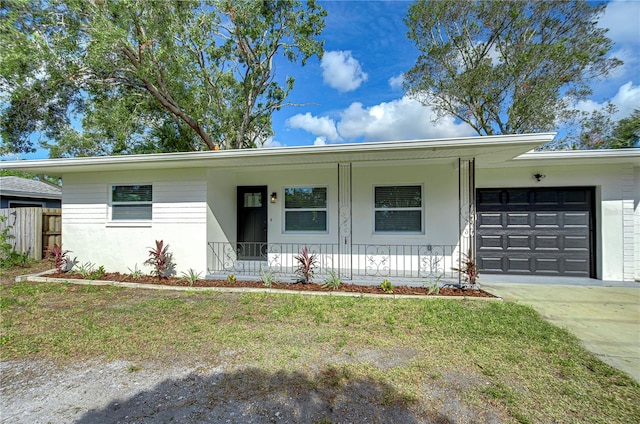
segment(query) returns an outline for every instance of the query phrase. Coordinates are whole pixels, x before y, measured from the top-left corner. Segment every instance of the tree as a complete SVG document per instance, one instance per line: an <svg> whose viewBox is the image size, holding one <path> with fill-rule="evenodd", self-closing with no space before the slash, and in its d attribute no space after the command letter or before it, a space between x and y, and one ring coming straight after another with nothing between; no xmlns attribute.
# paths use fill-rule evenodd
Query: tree
<svg viewBox="0 0 640 424"><path fill-rule="evenodd" d="M578 1L464 1L448 2L420 0L410 8L405 20L409 28L408 36L415 42L420 54L414 66L405 76L405 86L412 95L433 108L441 115L450 114L468 124L480 135L526 133L552 130L575 115L572 104L592 93L589 84L592 79L605 76L622 61L606 57L613 44L606 36L606 30L597 27L597 20L607 4Z"/></svg>
<svg viewBox="0 0 640 424"><path fill-rule="evenodd" d="M640 109L635 109L633 113L629 117L621 119L616 125L613 130L609 148L629 148L633 147L640 148Z"/></svg>
<svg viewBox="0 0 640 424"><path fill-rule="evenodd" d="M5 151L26 152L34 150L33 133L41 133L53 156L196 150L252 147L272 134L271 114L286 104L286 98L293 86L293 78L276 79L274 61L279 58L304 64L313 55L322 56L324 43L316 38L323 31L325 11L312 0L303 5L299 0L246 1L226 0L189 1L101 0L54 0L46 1L2 0L0 12L0 89L7 97L1 100L0 128Z"/></svg>

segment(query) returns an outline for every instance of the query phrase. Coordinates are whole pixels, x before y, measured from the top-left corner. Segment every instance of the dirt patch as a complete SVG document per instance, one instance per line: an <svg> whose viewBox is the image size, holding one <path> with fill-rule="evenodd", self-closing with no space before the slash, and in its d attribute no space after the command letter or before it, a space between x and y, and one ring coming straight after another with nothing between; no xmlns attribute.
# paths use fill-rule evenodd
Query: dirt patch
<svg viewBox="0 0 640 424"><path fill-rule="evenodd" d="M83 423L164 423L169 422L192 423L208 422L219 423L344 423L357 422L390 423L500 423L505 421L503 412L490 406L479 408L468 407L458 394L461 386L454 391L433 381L426 386L423 393L412 395L400 394L394 387L372 378L351 378L348 372L338 366L322 364L312 373L278 371L273 373L253 368L226 369L203 364L186 365L159 363L134 364L123 360L107 362L91 361L62 366L42 361L19 360L0 363L3 380L1 395L2 423L68 422ZM474 386L483 383L469 379Z"/></svg>
<svg viewBox="0 0 640 424"><path fill-rule="evenodd" d="M403 285L393 286L392 291L386 291L378 286L340 283L339 287L334 290L317 283L297 283L275 282L269 287L274 290L289 290L313 292L337 292L390 295L449 296L477 297L496 298L492 294L480 289L465 289L454 287L442 287L437 291L433 291L426 287L416 287ZM141 284L185 287L252 288L266 288L262 281L253 281L237 280L232 283L225 280L212 280L200 279L191 284L186 279L174 277L158 278L146 275L134 279L130 274L115 273L106 273L98 279L102 281L131 282ZM44 276L51 278L68 279L86 279L79 273L52 273Z"/></svg>

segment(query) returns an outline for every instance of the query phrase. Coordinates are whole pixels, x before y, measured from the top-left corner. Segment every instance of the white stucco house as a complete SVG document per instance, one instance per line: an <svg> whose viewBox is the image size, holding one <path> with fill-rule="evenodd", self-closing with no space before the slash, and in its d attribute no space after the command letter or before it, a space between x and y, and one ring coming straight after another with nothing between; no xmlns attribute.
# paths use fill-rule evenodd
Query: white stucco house
<svg viewBox="0 0 640 424"><path fill-rule="evenodd" d="M62 177L63 182L62 221L63 244L80 261L104 265L107 270L124 272L146 261L148 249L157 239L169 244L178 273L190 269L210 275L256 275L263 269L293 279L294 257L305 246L318 255L320 274L337 273L345 280L459 278L453 270L468 251L475 257L481 273L569 276L631 281L640 277L640 150L537 152L531 150L553 139L554 133L536 134L278 148L4 162L3 167Z"/></svg>

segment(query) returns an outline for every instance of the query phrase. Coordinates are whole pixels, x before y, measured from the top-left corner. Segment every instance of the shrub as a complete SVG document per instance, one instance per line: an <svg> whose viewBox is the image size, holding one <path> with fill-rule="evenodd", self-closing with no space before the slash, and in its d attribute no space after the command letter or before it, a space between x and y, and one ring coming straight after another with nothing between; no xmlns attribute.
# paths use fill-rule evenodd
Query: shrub
<svg viewBox="0 0 640 424"><path fill-rule="evenodd" d="M227 282L230 284L235 284L237 280L235 275L234 274L230 274L227 278Z"/></svg>
<svg viewBox="0 0 640 424"><path fill-rule="evenodd" d="M476 263L472 258L471 249L467 254L463 254L462 265L460 268L452 268L452 270L460 272L464 275L465 283L464 288L476 288L477 281L479 276Z"/></svg>
<svg viewBox="0 0 640 424"><path fill-rule="evenodd" d="M379 287L385 292L388 293L393 293L394 286L392 284L388 279L385 279L380 285Z"/></svg>
<svg viewBox="0 0 640 424"><path fill-rule="evenodd" d="M261 279L265 287L271 288L272 284L276 282L276 280L273 272L269 270L267 271L260 269L260 273Z"/></svg>
<svg viewBox="0 0 640 424"><path fill-rule="evenodd" d="M168 276L168 275L173 267L172 254L168 251L169 245L164 245L163 239L159 241L155 240L156 246L155 248L149 248L149 258L143 263L153 267L151 274L155 276L159 279Z"/></svg>
<svg viewBox="0 0 640 424"><path fill-rule="evenodd" d="M187 272L183 272L182 274L182 278L188 282L189 286L193 286L195 282L199 279L200 279L201 273L194 270L190 268Z"/></svg>
<svg viewBox="0 0 640 424"><path fill-rule="evenodd" d="M24 253L19 253L15 251L12 245L8 240L9 240L15 237L7 232L13 227L7 226L0 231L0 269L10 268L14 266L25 266L29 261L29 257ZM6 217L0 215L0 222L6 221Z"/></svg>
<svg viewBox="0 0 640 424"><path fill-rule="evenodd" d="M136 263L133 270L130 268L128 268L130 275L130 277L134 280L138 280L142 278L143 274L141 270L139 269L138 268Z"/></svg>
<svg viewBox="0 0 640 424"><path fill-rule="evenodd" d="M328 271L329 275L329 276L324 282L321 287L327 288L333 290L337 290L342 282L340 277L334 272L332 271Z"/></svg>
<svg viewBox="0 0 640 424"><path fill-rule="evenodd" d="M438 295L439 293L440 287L440 283L441 276L440 276L434 281L430 281L423 283L425 284L422 285L428 289L428 293L429 295L433 294Z"/></svg>
<svg viewBox="0 0 640 424"><path fill-rule="evenodd" d="M84 278L88 278L91 273L93 272L94 268L94 264L90 262L86 262L83 264L77 265L76 268L77 273L81 275Z"/></svg>
<svg viewBox="0 0 640 424"><path fill-rule="evenodd" d="M317 265L317 255L309 253L307 246L304 246L301 251L299 255L295 256L295 258L298 262L298 267L295 273L301 276L303 280L303 283L310 283Z"/></svg>
<svg viewBox="0 0 640 424"><path fill-rule="evenodd" d="M47 256L53 258L55 269L56 267L57 272L66 272L70 270L69 263L70 265L70 260L68 254L72 252L68 250L63 250L61 245L55 244L54 243L53 247L47 248Z"/></svg>

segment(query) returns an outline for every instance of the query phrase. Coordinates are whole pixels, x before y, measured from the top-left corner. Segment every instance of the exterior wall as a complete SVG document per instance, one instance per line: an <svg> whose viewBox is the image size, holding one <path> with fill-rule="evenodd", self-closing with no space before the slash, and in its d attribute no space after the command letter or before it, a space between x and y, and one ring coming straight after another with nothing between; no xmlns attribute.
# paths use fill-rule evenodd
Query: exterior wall
<svg viewBox="0 0 640 424"><path fill-rule="evenodd" d="M73 252L69 255L80 263L91 262L96 266L104 265L107 271L127 272L136 266L146 272L152 269L142 264L148 257L148 247L155 246L155 240L164 240L170 247L178 275L191 268L198 272L205 273L206 255L207 191L206 170L187 170L83 173L64 175L62 218L63 247ZM153 184L152 222L127 222L111 221L109 213L110 190L111 184Z"/></svg>
<svg viewBox="0 0 640 424"><path fill-rule="evenodd" d="M455 164L429 164L408 166L401 163L397 164L354 165L352 182L353 188L353 244L364 244L457 245L459 241L458 196L458 171ZM374 186L383 185L417 185L422 185L424 210L423 221L424 234L374 234Z"/></svg>
<svg viewBox="0 0 640 424"><path fill-rule="evenodd" d="M33 204L34 207L38 207L41 206L47 208L61 208L61 201L57 199L39 198L28 197L6 196L0 196L0 207L1 209L12 207L9 202Z"/></svg>
<svg viewBox="0 0 640 424"><path fill-rule="evenodd" d="M635 199L634 206L634 224L635 232L634 230L635 238L634 236L635 266L634 279L640 282L640 166L636 166L634 169L635 182L634 185L634 195Z"/></svg>
<svg viewBox="0 0 640 424"><path fill-rule="evenodd" d="M633 185L634 171L632 165L616 165L588 165L588 169L583 165L564 166L523 165L519 167L495 169L476 169L477 188L551 187L572 186L596 186L595 214L596 218L596 262L597 278L605 280L631 280L634 272L634 242L630 235L634 235L633 203L638 204L637 188L634 195ZM531 176L536 173L545 174L545 178L538 182Z"/></svg>
<svg viewBox="0 0 640 424"><path fill-rule="evenodd" d="M353 164L351 175L351 202L352 220L350 237L353 245L353 267L360 268L377 261L384 262L384 266L405 267L417 271L420 266L416 249L402 250L403 254L392 246L447 246L445 264L440 262L439 269L450 273L454 253L451 249L459 243L458 212L458 170L454 163L440 164L408 164L404 162L374 164ZM277 203L268 203L268 241L271 248L278 244L279 263L294 264L293 258L301 246L312 245L317 249L325 249L327 263L321 265L325 271L344 267L344 253L339 245L340 220L339 213L339 172L337 164L279 167L263 167L253 170L226 169L208 171L208 227L207 236L209 243L228 243L227 251L221 251L219 246L209 251L208 268L213 271L233 260L233 244L236 240L236 187L267 185L267 193L277 192ZM420 184L423 188L423 234L374 234L374 186L390 184L407 185ZM327 232L289 233L284 231L284 188L295 187L316 186L327 187L328 205ZM413 263L400 263L407 252L411 252ZM444 247L439 247L437 251L440 258L446 254ZM433 256L429 251L423 251L421 257ZM380 251L372 250L372 246L384 246Z"/></svg>

